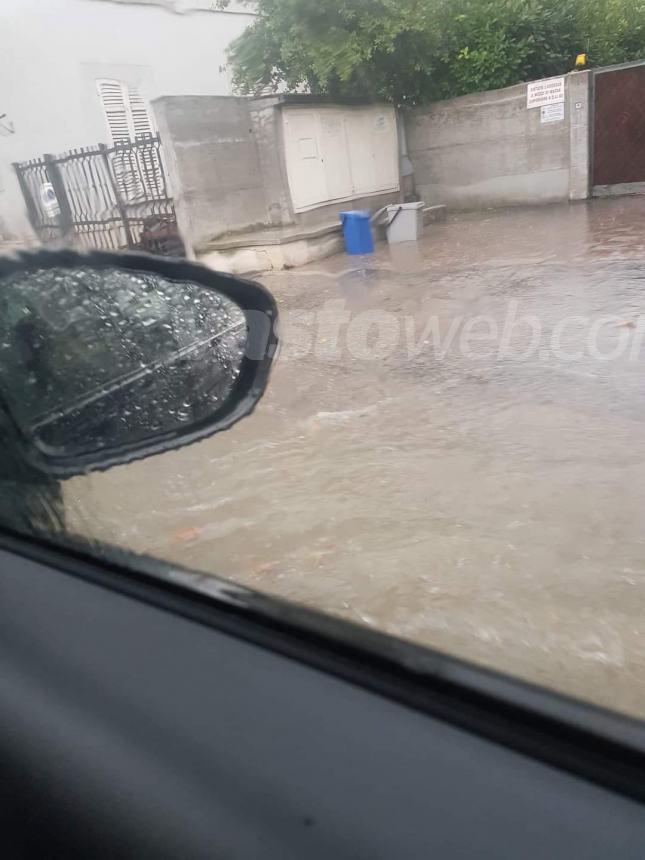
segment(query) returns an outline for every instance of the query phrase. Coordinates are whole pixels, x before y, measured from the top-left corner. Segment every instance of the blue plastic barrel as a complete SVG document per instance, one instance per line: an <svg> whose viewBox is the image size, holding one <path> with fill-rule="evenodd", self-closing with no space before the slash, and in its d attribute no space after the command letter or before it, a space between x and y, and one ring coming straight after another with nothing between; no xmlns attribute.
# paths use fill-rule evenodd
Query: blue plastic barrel
<svg viewBox="0 0 645 860"><path fill-rule="evenodd" d="M348 254L367 254L374 252L374 245L370 225L370 214L369 210L353 210L339 213L340 218L343 230L345 249Z"/></svg>

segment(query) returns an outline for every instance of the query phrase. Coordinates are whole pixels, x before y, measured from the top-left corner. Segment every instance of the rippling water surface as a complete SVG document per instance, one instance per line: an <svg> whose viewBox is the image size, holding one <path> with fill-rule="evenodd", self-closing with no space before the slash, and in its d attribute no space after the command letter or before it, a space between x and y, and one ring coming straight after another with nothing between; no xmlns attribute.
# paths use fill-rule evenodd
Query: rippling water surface
<svg viewBox="0 0 645 860"><path fill-rule="evenodd" d="M75 528L100 538L222 576L435 647L608 706L645 716L645 352L635 341L645 332L645 199L634 198L558 207L454 216L445 224L432 225L422 242L389 249L384 245L367 261L340 256L301 269L261 276L278 299L286 322L286 343L266 396L253 415L228 432L182 450L69 482L65 490ZM474 341L467 355L457 346L439 355L432 331L445 338L453 325L483 314L501 332L511 303L518 317L533 316L541 323L540 346L525 356L531 325L516 324L504 356L495 342ZM376 358L378 342L361 339L361 324L350 325L367 311L377 311L385 347ZM344 315L337 344L321 312ZM549 347L557 323L573 316L560 333L561 354ZM595 325L596 356L587 349L590 326ZM429 320L437 327L422 337Z"/></svg>

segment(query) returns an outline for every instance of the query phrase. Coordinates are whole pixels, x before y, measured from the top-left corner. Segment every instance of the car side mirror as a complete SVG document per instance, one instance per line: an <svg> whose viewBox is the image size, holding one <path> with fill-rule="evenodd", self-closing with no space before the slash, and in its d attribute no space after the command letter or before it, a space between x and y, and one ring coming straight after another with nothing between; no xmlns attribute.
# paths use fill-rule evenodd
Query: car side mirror
<svg viewBox="0 0 645 860"><path fill-rule="evenodd" d="M276 348L277 306L269 293L256 283L220 273L189 262L128 253L78 253L66 250L29 253L0 260L0 406L5 426L10 427L27 459L41 471L60 478L107 467L181 446L228 428L250 412L263 394Z"/></svg>

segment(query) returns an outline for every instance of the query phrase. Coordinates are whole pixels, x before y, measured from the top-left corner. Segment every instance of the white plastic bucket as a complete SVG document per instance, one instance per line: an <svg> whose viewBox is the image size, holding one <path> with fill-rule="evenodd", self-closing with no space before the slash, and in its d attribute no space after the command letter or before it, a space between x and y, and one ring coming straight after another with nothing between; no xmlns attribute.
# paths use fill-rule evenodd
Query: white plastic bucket
<svg viewBox="0 0 645 860"><path fill-rule="evenodd" d="M387 214L386 229L387 240L389 244L417 240L421 232L422 227L424 202L420 201L407 203L393 204L386 207Z"/></svg>

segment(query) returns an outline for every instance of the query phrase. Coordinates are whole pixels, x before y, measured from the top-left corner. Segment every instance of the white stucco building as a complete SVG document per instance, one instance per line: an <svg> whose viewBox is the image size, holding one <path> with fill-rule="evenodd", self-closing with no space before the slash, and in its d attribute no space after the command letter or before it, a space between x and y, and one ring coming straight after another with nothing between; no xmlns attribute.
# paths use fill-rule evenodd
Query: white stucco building
<svg viewBox="0 0 645 860"><path fill-rule="evenodd" d="M15 242L33 235L27 220L24 203L12 165L48 153L56 154L71 148L118 141L118 137L145 129L153 120L148 108L151 99L164 95L226 95L231 93L230 75L226 67L226 47L253 19L252 6L233 0L224 12L211 0L2 0L0 7L0 31L2 38L0 61L0 242Z"/></svg>

